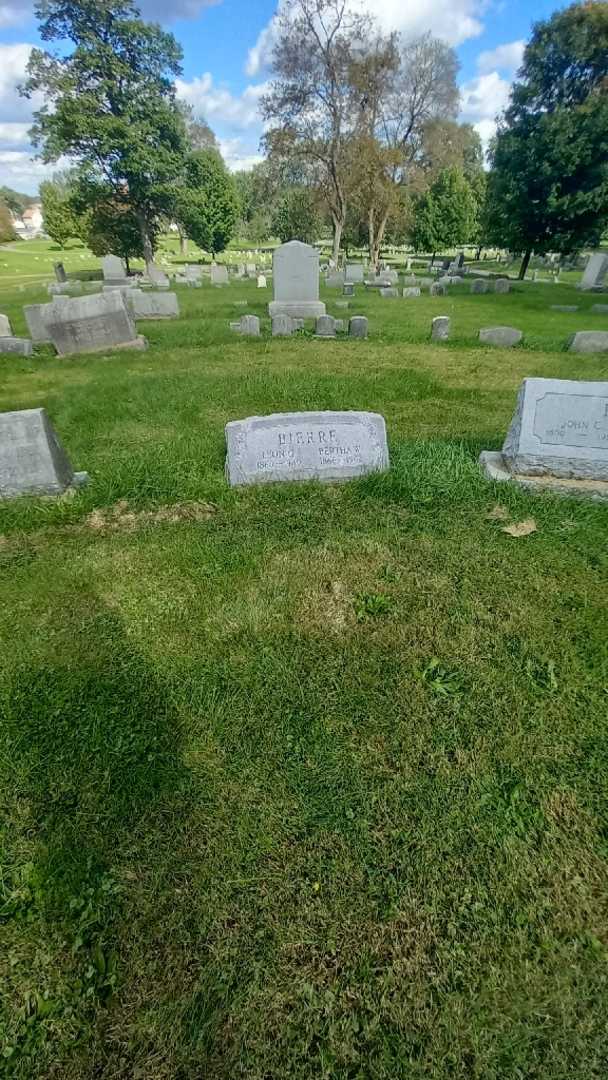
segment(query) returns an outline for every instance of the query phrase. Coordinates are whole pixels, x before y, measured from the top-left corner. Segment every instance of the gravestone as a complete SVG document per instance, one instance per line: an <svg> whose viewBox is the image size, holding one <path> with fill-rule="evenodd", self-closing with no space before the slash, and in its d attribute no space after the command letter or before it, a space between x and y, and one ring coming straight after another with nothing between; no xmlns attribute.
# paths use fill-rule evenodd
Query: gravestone
<svg viewBox="0 0 608 1080"><path fill-rule="evenodd" d="M257 278L257 289L265 289L267 286L267 280L265 275L260 274Z"/></svg>
<svg viewBox="0 0 608 1080"><path fill-rule="evenodd" d="M28 357L33 355L33 342L29 339L10 336L0 337L0 354L14 354Z"/></svg>
<svg viewBox="0 0 608 1080"><path fill-rule="evenodd" d="M344 273L340 271L332 271L326 275L325 283L327 288L343 288L345 281Z"/></svg>
<svg viewBox="0 0 608 1080"><path fill-rule="evenodd" d="M87 473L74 473L69 460L55 433L45 408L27 410L0 413L0 498L8 498L23 495L60 495L70 486L81 486L88 481Z"/></svg>
<svg viewBox="0 0 608 1080"><path fill-rule="evenodd" d="M231 422L226 425L227 456L226 475L231 486L281 481L312 480L329 481L353 479L371 472L384 472L390 467L384 418L378 414L365 412L306 412L277 414Z"/></svg>
<svg viewBox="0 0 608 1080"><path fill-rule="evenodd" d="M71 300L59 305L53 303L45 319L51 340L59 355L94 352L114 348L146 348L146 339L137 336L133 317L128 310L120 290Z"/></svg>
<svg viewBox="0 0 608 1080"><path fill-rule="evenodd" d="M608 497L608 382L590 382L537 378L525 379L519 392L516 410L501 453L484 451L480 459L488 475L495 479L514 479L528 487L548 486L557 491Z"/></svg>
<svg viewBox="0 0 608 1080"><path fill-rule="evenodd" d="M4 337L6 336L10 336L12 333L10 322L7 316L3 314L0 314L0 336Z"/></svg>
<svg viewBox="0 0 608 1080"><path fill-rule="evenodd" d="M439 316L432 319L431 334L432 340L441 341L448 340L450 331L450 318L446 316Z"/></svg>
<svg viewBox="0 0 608 1080"><path fill-rule="evenodd" d="M312 246L296 241L291 241L276 248L273 257L273 277L274 299L269 306L270 317L277 315L288 315L300 318L318 318L326 313L325 304L319 301L319 253Z"/></svg>
<svg viewBox="0 0 608 1080"><path fill-rule="evenodd" d="M290 315L276 315L272 317L271 330L273 336L291 336L294 332L296 328L295 320Z"/></svg>
<svg viewBox="0 0 608 1080"><path fill-rule="evenodd" d="M399 296L399 292L398 288L390 286L385 286L380 289L380 295L384 298L396 298Z"/></svg>
<svg viewBox="0 0 608 1080"><path fill-rule="evenodd" d="M230 323L230 329L242 336L249 336L260 337L260 320L257 316L251 315L244 315L237 321Z"/></svg>
<svg viewBox="0 0 608 1080"><path fill-rule="evenodd" d="M349 300L336 300L334 303L336 308L343 309L349 309Z"/></svg>
<svg viewBox="0 0 608 1080"><path fill-rule="evenodd" d="M102 269L104 281L106 285L123 285L127 283L126 269L122 260L117 256L111 254L102 258Z"/></svg>
<svg viewBox="0 0 608 1080"><path fill-rule="evenodd" d="M418 287L408 287L403 289L403 298L407 298L420 297L421 293L421 289Z"/></svg>
<svg viewBox="0 0 608 1080"><path fill-rule="evenodd" d="M430 295L434 296L439 295L444 296L447 292L447 287L441 280L432 284L430 288Z"/></svg>
<svg viewBox="0 0 608 1080"><path fill-rule="evenodd" d="M211 280L211 284L215 286L227 285L229 282L228 271L226 265L212 265L210 273Z"/></svg>
<svg viewBox="0 0 608 1080"><path fill-rule="evenodd" d="M586 267L579 287L583 290L591 290L600 286L608 270L608 255L598 252L592 255L589 259Z"/></svg>
<svg viewBox="0 0 608 1080"><path fill-rule="evenodd" d="M378 276L379 282L384 285L393 286L397 285L399 281L399 276L397 271L393 270L381 270Z"/></svg>
<svg viewBox="0 0 608 1080"><path fill-rule="evenodd" d="M334 324L335 330L338 334L344 332L345 328L345 323L344 319L338 318L334 320Z"/></svg>
<svg viewBox="0 0 608 1080"><path fill-rule="evenodd" d="M184 269L184 273L187 280L193 282L198 282L202 281L203 269L201 265L186 265ZM228 272L226 267L226 276Z"/></svg>
<svg viewBox="0 0 608 1080"><path fill-rule="evenodd" d="M150 263L147 267L147 275L153 286L157 288L168 289L170 285L170 281L168 276L156 263Z"/></svg>
<svg viewBox="0 0 608 1080"><path fill-rule="evenodd" d="M578 311L578 305L551 305L551 310L566 313L570 313Z"/></svg>
<svg viewBox="0 0 608 1080"><path fill-rule="evenodd" d="M508 294L510 291L510 281L506 279L499 279L495 281L495 293L500 294Z"/></svg>
<svg viewBox="0 0 608 1080"><path fill-rule="evenodd" d="M257 276L257 268L255 263L250 262L246 264L246 270L247 276L253 278Z"/></svg>
<svg viewBox="0 0 608 1080"><path fill-rule="evenodd" d="M608 304L594 304L591 308L591 312L598 314L608 315Z"/></svg>
<svg viewBox="0 0 608 1080"><path fill-rule="evenodd" d="M485 294L488 290L488 281L477 279L479 280L474 280L471 284L470 290L471 294Z"/></svg>
<svg viewBox="0 0 608 1080"><path fill-rule="evenodd" d="M63 283L67 281L67 275L63 263L59 262L54 264L54 270L57 283Z"/></svg>
<svg viewBox="0 0 608 1080"><path fill-rule="evenodd" d="M53 305L63 304L69 302L69 298L65 296L58 296L50 303L46 304L28 305L23 308L24 315L33 344L50 344L51 340L46 322L47 316Z"/></svg>
<svg viewBox="0 0 608 1080"><path fill-rule="evenodd" d="M418 284L418 280L414 274L404 277L403 281L404 287L414 287Z"/></svg>
<svg viewBox="0 0 608 1080"><path fill-rule="evenodd" d="M520 343L523 338L523 333L519 330L511 327L502 326L498 327L482 328L479 333L479 340L481 344L503 347L512 347Z"/></svg>
<svg viewBox="0 0 608 1080"><path fill-rule="evenodd" d="M149 291L143 292L134 288L127 297L127 304L136 319L166 319L179 317L179 307L177 295L172 292L159 292Z"/></svg>
<svg viewBox="0 0 608 1080"><path fill-rule="evenodd" d="M82 282L78 280L68 281L63 283L53 282L47 286L47 291L49 295L64 295L77 294L82 291Z"/></svg>
<svg viewBox="0 0 608 1080"><path fill-rule="evenodd" d="M362 284L364 280L364 269L362 264L356 263L347 263L345 270L345 283L351 284L355 284L357 283Z"/></svg>
<svg viewBox="0 0 608 1080"><path fill-rule="evenodd" d="M608 331L579 331L573 335L569 345L569 351L571 352L587 354L608 352Z"/></svg>
<svg viewBox="0 0 608 1080"><path fill-rule="evenodd" d="M366 339L368 336L368 318L361 316L355 316L350 319L349 326L349 335L353 338Z"/></svg>
<svg viewBox="0 0 608 1080"><path fill-rule="evenodd" d="M319 338L335 338L336 334L336 328L335 321L330 315L322 315L316 321L315 336Z"/></svg>

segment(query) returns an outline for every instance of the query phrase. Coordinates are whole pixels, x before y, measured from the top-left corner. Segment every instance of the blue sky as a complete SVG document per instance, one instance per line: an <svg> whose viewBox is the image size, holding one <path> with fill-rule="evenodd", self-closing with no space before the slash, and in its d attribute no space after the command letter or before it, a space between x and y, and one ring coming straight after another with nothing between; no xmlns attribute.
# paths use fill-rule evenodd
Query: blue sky
<svg viewBox="0 0 608 1080"><path fill-rule="evenodd" d="M144 15L169 27L184 49L184 72L177 91L205 116L220 140L224 156L231 168L250 167L259 157L260 123L256 105L269 77L268 63L273 37L273 20L280 0L138 0ZM563 5L547 0L536 0L532 6L527 0L349 0L353 5L370 9L384 30L398 30L406 39L429 30L455 47L460 61L461 119L474 123L485 141L493 132L495 116L507 102L509 88L533 21L544 18ZM34 194L41 179L53 171L32 160L32 151L27 137L32 105L19 97L16 87L23 75L31 47L38 43L32 0L0 0L0 183Z"/></svg>

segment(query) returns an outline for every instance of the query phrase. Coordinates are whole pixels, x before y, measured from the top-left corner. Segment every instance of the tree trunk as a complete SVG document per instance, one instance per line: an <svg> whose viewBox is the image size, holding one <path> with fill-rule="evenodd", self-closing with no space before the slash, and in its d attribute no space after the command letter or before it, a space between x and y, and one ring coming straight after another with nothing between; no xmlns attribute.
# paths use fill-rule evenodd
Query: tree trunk
<svg viewBox="0 0 608 1080"><path fill-rule="evenodd" d="M128 277L130 274L130 269L129 258L128 254L125 258L126 273Z"/></svg>
<svg viewBox="0 0 608 1080"><path fill-rule="evenodd" d="M388 218L388 214L384 214L378 226L374 240L374 266L377 267L380 260L381 247L384 239Z"/></svg>
<svg viewBox="0 0 608 1080"><path fill-rule="evenodd" d="M180 255L185 257L188 253L188 241L186 236L180 231L179 235L180 243Z"/></svg>
<svg viewBox="0 0 608 1080"><path fill-rule="evenodd" d="M518 280L524 280L525 276L530 260L532 252L531 250L527 250L524 254L520 268Z"/></svg>
<svg viewBox="0 0 608 1080"><path fill-rule="evenodd" d="M145 213L143 209L139 208L136 211L136 217L139 227L144 258L147 268L154 263L154 254L149 233L148 225Z"/></svg>
<svg viewBox="0 0 608 1080"><path fill-rule="evenodd" d="M375 225L373 209L370 209L368 213L368 250L370 262L370 268L374 273L377 272L377 259L376 240Z"/></svg>
<svg viewBox="0 0 608 1080"><path fill-rule="evenodd" d="M476 262L480 261L482 249L482 246L477 247L477 251L475 259Z"/></svg>
<svg viewBox="0 0 608 1080"><path fill-rule="evenodd" d="M343 220L338 220L337 216L333 216L333 223L334 231L333 242L332 257L337 269L339 258L340 246L343 227Z"/></svg>

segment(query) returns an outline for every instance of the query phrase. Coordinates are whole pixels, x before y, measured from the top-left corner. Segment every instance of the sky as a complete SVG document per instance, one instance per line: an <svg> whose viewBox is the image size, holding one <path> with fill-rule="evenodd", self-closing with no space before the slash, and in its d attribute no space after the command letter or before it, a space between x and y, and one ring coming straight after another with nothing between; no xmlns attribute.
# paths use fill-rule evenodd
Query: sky
<svg viewBox="0 0 608 1080"><path fill-rule="evenodd" d="M219 139L224 158L231 169L249 168L261 159L259 143L262 132L257 103L270 77L269 66L277 7L282 0L141 0L138 4L144 17L160 22L176 36L184 51L183 74L177 84L178 93L205 117ZM565 5L546 0L452 0L348 0L354 5L370 10L385 31L399 31L406 40L429 30L455 48L460 64L461 120L474 124L485 143L493 133L496 116L508 102L509 90L533 23ZM23 78L31 47L40 43L33 11L34 0L0 0L0 184L35 195L40 181L51 175L54 169L35 160L28 136L33 104L19 96L17 86Z"/></svg>

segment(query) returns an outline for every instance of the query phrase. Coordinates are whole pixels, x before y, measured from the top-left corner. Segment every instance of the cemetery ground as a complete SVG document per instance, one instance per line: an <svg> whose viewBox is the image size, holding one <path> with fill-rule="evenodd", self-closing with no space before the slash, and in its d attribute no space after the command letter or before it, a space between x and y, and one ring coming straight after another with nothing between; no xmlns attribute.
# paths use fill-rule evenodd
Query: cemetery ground
<svg viewBox="0 0 608 1080"><path fill-rule="evenodd" d="M567 354L567 335L607 323L588 311L595 299L564 285L520 285L508 295L469 295L467 284L445 296L390 300L358 291L347 312L334 307L341 293L321 290L330 315L369 315L370 340L319 341L308 335L270 340L265 308L273 293L243 281L224 288L178 289L182 319L143 325L150 349L62 359L43 347L34 358L1 357L0 410L45 407L75 467L90 472L91 485L70 498L8 501L0 507L2 779L0 928L4 1072L14 1078L332 1078L605 1078L608 959L607 737L608 505L530 494L486 481L476 463L480 450L501 447L524 376L608 380L608 357ZM364 409L386 417L391 471L343 485L283 484L231 490L224 481L224 424L253 414L310 409ZM479 327L506 324L524 330L524 344L514 349L485 348L476 342ZM0 307L23 334L22 305L47 299L41 288L5 289ZM227 324L246 312L263 317L262 339L238 339ZM452 315L451 342L429 343L431 317ZM578 313L551 312L551 303L581 305ZM536 530L519 536L504 530L532 521Z"/></svg>

